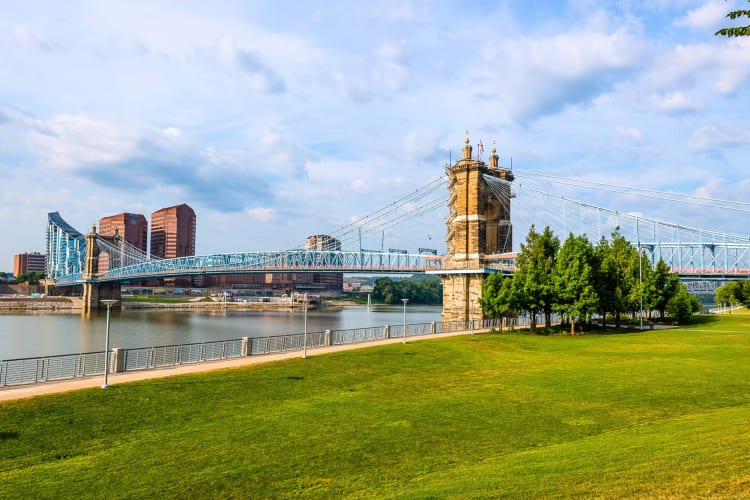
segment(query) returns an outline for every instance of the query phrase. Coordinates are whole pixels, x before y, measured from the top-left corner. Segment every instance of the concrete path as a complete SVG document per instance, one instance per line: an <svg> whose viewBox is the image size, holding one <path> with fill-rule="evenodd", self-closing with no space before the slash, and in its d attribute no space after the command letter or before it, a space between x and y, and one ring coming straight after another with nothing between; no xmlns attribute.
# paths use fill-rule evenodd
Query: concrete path
<svg viewBox="0 0 750 500"><path fill-rule="evenodd" d="M108 384L112 385L153 378L168 377L190 373L196 373L263 363L267 363L284 359L297 358L304 356L302 351L291 351L277 354L259 355L163 368L119 373L109 373L108 378ZM103 383L103 375L87 377L82 377L60 381L37 383L25 385L0 388L0 401L20 399L41 395L71 391L85 388L100 387ZM339 351L366 348L378 345L401 343L403 338L392 338L383 340L311 349L307 350L308 356L320 355ZM407 342L476 333L485 333L490 330L475 330L472 332L466 331L408 337Z"/></svg>

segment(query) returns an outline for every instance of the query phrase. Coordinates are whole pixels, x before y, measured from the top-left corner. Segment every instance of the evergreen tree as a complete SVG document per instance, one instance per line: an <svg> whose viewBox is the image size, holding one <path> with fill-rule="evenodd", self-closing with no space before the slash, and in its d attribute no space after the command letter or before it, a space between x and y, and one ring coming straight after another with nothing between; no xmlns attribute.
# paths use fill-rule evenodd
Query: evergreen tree
<svg viewBox="0 0 750 500"><path fill-rule="evenodd" d="M559 240L547 226L542 234L538 233L532 225L516 261L516 271L514 277L514 282L519 308L529 314L530 320L530 328L533 333L536 329L536 315L541 312L545 312L545 324L549 326L552 307L554 300L554 288L552 280L552 271L559 246Z"/></svg>
<svg viewBox="0 0 750 500"><path fill-rule="evenodd" d="M516 314L517 304L516 294L514 288L514 279L511 277L506 277L499 273L493 273L486 278L482 283L482 297L480 297L479 302L485 315L495 318L500 318L509 317ZM500 322L500 331L502 331L502 322Z"/></svg>
<svg viewBox="0 0 750 500"><path fill-rule="evenodd" d="M612 234L612 241L605 251L601 265L604 277L612 291L609 297L608 311L613 313L615 317L615 327L619 329L622 312L632 311L632 296L631 291L638 278L638 257L636 249L619 233L619 227Z"/></svg>
<svg viewBox="0 0 750 500"><path fill-rule="evenodd" d="M593 248L585 235L576 237L571 233L565 241L558 254L553 271L555 309L569 317L571 324L571 335L575 335L575 320L579 317L582 321L590 318L598 304L598 299L593 282Z"/></svg>

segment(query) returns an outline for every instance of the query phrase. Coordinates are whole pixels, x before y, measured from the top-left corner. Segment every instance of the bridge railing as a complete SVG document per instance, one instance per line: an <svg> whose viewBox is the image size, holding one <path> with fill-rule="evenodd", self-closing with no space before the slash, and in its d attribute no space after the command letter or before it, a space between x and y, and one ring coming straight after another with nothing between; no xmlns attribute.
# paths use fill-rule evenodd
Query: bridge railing
<svg viewBox="0 0 750 500"><path fill-rule="evenodd" d="M306 341L304 333L262 337L245 337L238 339L139 348L113 349L106 357L104 351L39 357L0 360L0 388L34 383L56 381L104 374L104 367L108 362L110 373L146 370L251 356L303 350L305 346L310 349L338 345L353 344L395 338L410 337L453 332L496 328L500 325L498 319L440 322L407 324L404 332L404 324L340 330L328 330L320 332L308 332ZM511 321L515 326L524 326L526 318Z"/></svg>

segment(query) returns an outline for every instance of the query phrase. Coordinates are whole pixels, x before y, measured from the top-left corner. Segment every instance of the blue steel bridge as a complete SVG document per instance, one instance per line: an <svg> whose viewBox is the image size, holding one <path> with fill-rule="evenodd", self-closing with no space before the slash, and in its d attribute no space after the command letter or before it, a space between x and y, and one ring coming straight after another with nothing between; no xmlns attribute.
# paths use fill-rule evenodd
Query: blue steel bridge
<svg viewBox="0 0 750 500"><path fill-rule="evenodd" d="M712 291L718 285L732 279L750 279L750 236L644 217L635 211L621 211L567 198L535 187L534 180L557 185L578 182L578 188L584 187L582 182L569 179L545 179L544 175L516 170L513 183L489 176L484 178L496 198L510 208L514 252L518 249L532 223L539 230L548 225L562 241L569 233L586 235L593 243L608 237L616 230L654 264L661 258L694 291ZM423 218L443 220L449 203L446 177L440 177L388 206L364 217L352 224L327 233L353 250L306 250L300 249L227 253L158 260L123 242L117 245L100 237L96 240L98 247L109 255L109 269L96 277L95 282L113 283L156 278L217 274L282 272L328 272L381 274L440 272L443 260L436 250L422 249L415 253L392 249L362 250L362 240L367 236L381 239L383 233L402 223ZM58 212L49 213L47 229L48 276L61 286L82 283L86 254L86 237L66 222ZM513 272L513 253L486 257L483 272ZM750 203L726 202L721 208L735 214L750 212ZM665 203L680 203L679 195L660 193L657 197ZM616 187L599 184L586 187L597 191L617 191ZM650 196L633 189L628 187L627 195Z"/></svg>

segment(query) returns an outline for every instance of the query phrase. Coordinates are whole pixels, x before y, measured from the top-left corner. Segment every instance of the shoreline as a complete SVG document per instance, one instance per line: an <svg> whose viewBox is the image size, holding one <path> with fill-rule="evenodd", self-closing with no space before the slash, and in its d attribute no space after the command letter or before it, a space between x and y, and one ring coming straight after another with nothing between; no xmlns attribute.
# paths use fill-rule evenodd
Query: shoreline
<svg viewBox="0 0 750 500"><path fill-rule="evenodd" d="M290 311L303 310L304 307L313 308L340 307L357 306L357 302L346 300L329 300L317 305L291 304L287 302L235 302L191 301L168 303L155 302L121 301L121 310L163 309L168 310L225 310L248 311ZM80 312L82 308L82 299L78 297L47 297L43 298L31 297L0 297L0 313L11 312Z"/></svg>

